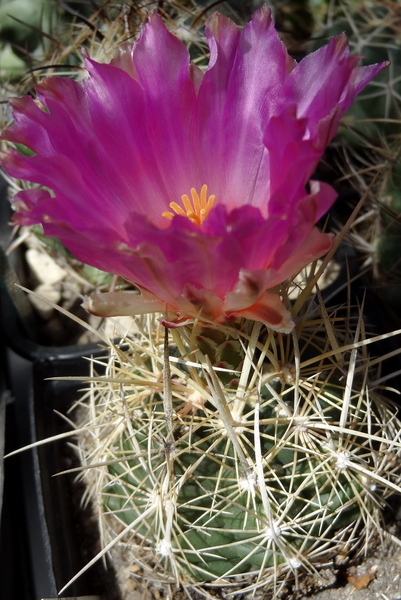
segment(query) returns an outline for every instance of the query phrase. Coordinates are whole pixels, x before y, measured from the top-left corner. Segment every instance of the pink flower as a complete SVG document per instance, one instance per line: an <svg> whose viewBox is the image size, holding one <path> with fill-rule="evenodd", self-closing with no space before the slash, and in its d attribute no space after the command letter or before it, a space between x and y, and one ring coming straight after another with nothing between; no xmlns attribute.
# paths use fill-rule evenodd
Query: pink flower
<svg viewBox="0 0 401 600"><path fill-rule="evenodd" d="M110 293L93 296L89 308L100 315L114 315L162 311L169 326L180 325L197 315L219 323L240 317L258 320L279 331L289 331L294 324L274 287L329 250L333 239L313 226L335 201L336 194L329 185L309 180L340 119L358 93L385 65L356 66L359 56L349 56L347 40L342 34L297 64L287 53L274 28L269 8L263 7L242 31L226 17L215 13L205 28L211 54L208 68L204 73L190 62L187 48L168 31L160 18L152 13L136 44L124 44L111 64L100 64L86 57L87 78L81 83L65 78L47 78L37 88L37 96L45 111L30 97L13 99L15 125L4 132L1 138L28 146L36 155L27 157L12 149L3 155L3 166L10 175L40 184L46 188L21 191L15 198L16 222L23 225L42 223L46 235L57 236L82 261L135 283L143 293Z"/></svg>

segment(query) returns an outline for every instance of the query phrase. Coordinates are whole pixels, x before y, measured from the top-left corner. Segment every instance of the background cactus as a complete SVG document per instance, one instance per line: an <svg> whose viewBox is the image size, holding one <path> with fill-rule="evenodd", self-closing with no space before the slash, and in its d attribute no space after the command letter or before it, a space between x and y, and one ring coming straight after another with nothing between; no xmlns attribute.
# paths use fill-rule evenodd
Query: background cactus
<svg viewBox="0 0 401 600"><path fill-rule="evenodd" d="M42 60L44 54L49 47L52 32L57 26L60 15L58 11L56 2L50 2L43 0L1 0L0 5L0 79L5 82L10 80L15 81L25 73L32 60Z"/></svg>
<svg viewBox="0 0 401 600"><path fill-rule="evenodd" d="M348 131L342 131L349 141L360 146L361 134L371 140L379 138L385 133L393 136L400 124L393 122L399 120L399 105L401 90L401 52L399 43L401 32L401 11L399 2L391 0L385 2L345 0L340 2L328 3L326 14L321 16L322 22L314 34L313 49L323 44L327 38L345 32L349 41L352 52L361 55L363 65L389 60L389 68L383 71L358 97L348 112L344 121L348 126Z"/></svg>
<svg viewBox="0 0 401 600"><path fill-rule="evenodd" d="M345 0L341 2L327 4L327 10L321 3L320 10L321 25L316 29L311 49L321 45L327 37L345 31L353 51L361 55L363 64L385 60L389 61L389 66L358 96L344 119L337 142L339 175L345 178L363 195L371 185L373 177L376 176L360 216L352 227L349 239L360 258L360 271L368 270L370 282L379 296L397 310L401 304L401 277L400 263L401 235L399 216L401 208L400 199L401 101L401 9L399 1L391 0L385 2Z"/></svg>

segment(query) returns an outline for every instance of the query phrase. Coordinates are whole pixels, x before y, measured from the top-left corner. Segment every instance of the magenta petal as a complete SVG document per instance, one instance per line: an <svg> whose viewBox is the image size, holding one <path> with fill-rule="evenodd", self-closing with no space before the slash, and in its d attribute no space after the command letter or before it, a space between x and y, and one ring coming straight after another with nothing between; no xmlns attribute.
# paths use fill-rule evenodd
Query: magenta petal
<svg viewBox="0 0 401 600"><path fill-rule="evenodd" d="M263 142L268 152L270 173L269 182L270 186L269 191L270 199L268 207L269 214L283 215L287 212L292 199L296 202L305 195L305 187L321 155L315 147L312 140L307 139L307 119L300 119L296 117L296 105L289 105L284 107L278 115L271 118L264 134ZM278 193L284 194L287 200L276 203L274 197Z"/></svg>
<svg viewBox="0 0 401 600"><path fill-rule="evenodd" d="M44 155L51 155L53 152L53 148L44 126L47 116L45 112L38 107L30 96L25 96L21 98L14 98L10 101L14 114L15 125L10 127L1 133L1 139L19 143L24 145L33 151L42 153Z"/></svg>
<svg viewBox="0 0 401 600"><path fill-rule="evenodd" d="M136 256L141 257L145 265L151 258L143 255L144 243L148 253L151 248L158 248L158 252L165 258L162 264L159 258L152 261L152 269L147 271L146 281L140 278L145 276L144 269L135 269L136 282L149 289L152 273L157 269L157 276L153 277L160 290L161 281L176 293L187 284L192 284L201 289L208 289L222 297L235 286L241 269L252 271L265 268L268 263L272 261L276 251L287 239L287 223L282 220L272 222L262 218L259 210L249 206L244 206L228 214L224 206L218 206L210 215L201 230L184 217L176 217L168 229L160 230L147 220L134 214L127 222L126 228L130 246L137 249ZM163 297L170 303L171 298ZM160 269L156 267L159 259Z"/></svg>
<svg viewBox="0 0 401 600"><path fill-rule="evenodd" d="M311 123L317 123L323 118L330 113L332 109L339 101L347 84L358 57L349 57L348 41L344 33L330 40L328 44L305 57L296 67L288 79L285 89L292 93L298 108L297 113L299 117L309 117Z"/></svg>
<svg viewBox="0 0 401 600"><path fill-rule="evenodd" d="M278 296L268 292L330 249L333 237L319 232L314 226L335 200L336 193L329 185L309 180L325 148L354 97L385 64L357 67L358 56L350 56L344 34L297 64L288 54L275 29L269 8L262 7L242 30L224 16L215 14L208 22L206 32L211 53L209 66L205 73L192 64L186 46L172 35L154 13L134 44L124 43L110 64L100 64L86 56L85 63L89 76L80 83L68 78L50 77L37 86L38 103L28 97L12 100L15 125L4 132L1 138L31 148L35 156L21 156L14 148L2 155L2 163L9 175L41 185L44 189L26 189L15 196L16 222L22 224L42 223L46 235L56 236L82 261L125 278L140 287L143 295L113 295L92 297L92 310L114 315L157 310L165 311L164 322L174 327L196 317L219 322L242 317L258 320L279 331L289 331L294 324ZM206 184L208 197L214 195L214 204L201 213L195 197ZM194 194L194 206L183 207L182 195Z"/></svg>
<svg viewBox="0 0 401 600"><path fill-rule="evenodd" d="M374 77L382 70L391 64L388 62L384 62L380 63L366 66L360 66L355 68L355 77L354 81L352 85L352 93L347 95L345 99L341 99L345 103L346 99L345 105L347 109L351 105L352 101L357 94L359 94L366 85L371 82Z"/></svg>
<svg viewBox="0 0 401 600"><path fill-rule="evenodd" d="M291 222L291 226L294 230L296 235L307 236L307 231L312 229L311 225L317 222L332 206L338 195L332 186L324 182L310 180L310 193L305 195L294 204L293 209L289 216ZM286 192L286 187L284 184L280 190L281 195Z"/></svg>
<svg viewBox="0 0 401 600"><path fill-rule="evenodd" d="M289 226L290 235L286 243L278 248L270 265L271 268L279 272L280 282L293 277L303 268L310 263L326 254L331 248L333 241L333 235L320 233L315 227L310 227L331 207L337 196L335 190L327 184L321 182L311 181L311 193L303 198L293 210L289 218L291 222ZM275 203L280 203L284 197L285 187L274 199Z"/></svg>
<svg viewBox="0 0 401 600"><path fill-rule="evenodd" d="M277 267L280 263L279 272L282 280L289 278L300 272L303 268L317 259L325 255L332 247L334 238L333 234L324 234L313 228L307 237L296 247L296 252L290 253L286 253L288 257L287 260L282 260L279 253L276 260Z"/></svg>
<svg viewBox="0 0 401 600"><path fill-rule="evenodd" d="M51 202L47 202L45 207L42 203L42 197L29 190L24 192L25 203L30 205L35 215L36 222L56 221L60 223L64 222L64 226L68 229L72 227L80 230L96 226L100 227L105 226L111 229L119 229L125 217L124 207L115 202L104 193L102 210L94 211L93 207L101 190L97 187L92 186L83 179L85 174L68 157L58 154L46 157L37 155L30 157L21 156L14 150L10 150L3 161L4 166L10 174L17 178L28 179L53 190L56 195ZM120 210L116 215L116 206L119 206Z"/></svg>
<svg viewBox="0 0 401 600"><path fill-rule="evenodd" d="M147 127L153 150L153 159L161 175L167 194L166 202L177 201L182 194L189 193L192 186L198 189L206 182L198 180L195 159L197 146L196 125L196 97L194 83L191 77L189 53L185 45L169 32L158 15L151 14L148 23L143 29L133 52L133 58L138 80L143 90L147 116Z"/></svg>
<svg viewBox="0 0 401 600"><path fill-rule="evenodd" d="M145 116L148 109L146 99L140 85L124 72L113 66L96 63L88 59L86 64L91 77L84 82L85 90L91 110L92 125L98 144L95 156L97 160L96 168L105 163L107 164L103 184L106 190L110 188L110 197L115 197L121 200L128 209L135 202L136 211L148 215L152 212L156 221L160 220L162 212L168 208L168 189L165 185L164 178L155 165L154 145L148 131L149 127ZM146 176L152 170L152 177Z"/></svg>
<svg viewBox="0 0 401 600"><path fill-rule="evenodd" d="M213 264L213 256L216 246L220 241L213 236L206 236L199 232L198 228L183 217L174 219L170 228L161 230L148 221L140 218L134 214L126 223L127 232L130 246L135 249L133 259L133 275L139 284L158 294L169 303L181 294L186 284L197 284L199 288L214 289L216 274Z"/></svg>
<svg viewBox="0 0 401 600"><path fill-rule="evenodd" d="M321 151L335 134L339 121L351 104L358 92L388 63L382 63L368 67L356 67L359 56L350 56L347 38L344 33L331 39L327 45L307 56L299 63L288 78L283 92L294 98L297 105L297 117L308 119L308 137L316 140L316 144ZM319 125L322 120L326 123L323 129Z"/></svg>
<svg viewBox="0 0 401 600"><path fill-rule="evenodd" d="M52 209L53 199L48 191L41 189L32 189L30 190L24 190L15 195L13 202L13 207L16 211L13 217L13 223L23 226L33 225L41 221L47 213L46 207Z"/></svg>
<svg viewBox="0 0 401 600"><path fill-rule="evenodd" d="M332 186L324 182L310 180L310 193L300 201L297 208L299 219L301 221L305 221L310 224L315 223L330 209L338 195Z"/></svg>
<svg viewBox="0 0 401 600"><path fill-rule="evenodd" d="M269 175L269 162L263 143L264 130L270 117L282 101L281 89L288 74L295 65L295 61L290 58L274 27L269 8L265 6L254 14L252 20L241 32L226 18L221 15L215 15L208 21L207 34L212 56L210 65L203 79L198 98L199 112L199 153L202 157L200 163L203 174L202 183L207 183L212 193L216 194L218 201L223 202L232 209L247 204L258 206L265 215ZM216 163L221 167L215 170Z"/></svg>

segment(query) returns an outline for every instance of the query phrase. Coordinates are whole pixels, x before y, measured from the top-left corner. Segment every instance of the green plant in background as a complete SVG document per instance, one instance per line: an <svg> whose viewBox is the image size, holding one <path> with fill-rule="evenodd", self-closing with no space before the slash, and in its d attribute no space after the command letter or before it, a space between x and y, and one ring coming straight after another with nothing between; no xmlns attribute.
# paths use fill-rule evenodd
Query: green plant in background
<svg viewBox="0 0 401 600"><path fill-rule="evenodd" d="M398 311L401 305L401 188L401 163L399 159L400 147L394 160L383 178L380 193L379 217L380 229L374 249L377 260L377 288L380 294ZM398 141L401 143L401 136Z"/></svg>
<svg viewBox="0 0 401 600"><path fill-rule="evenodd" d="M1 0L0 5L0 76L3 81L14 81L20 78L32 64L36 60L45 54L50 42L47 36L51 36L58 26L60 13L56 1L46 0Z"/></svg>

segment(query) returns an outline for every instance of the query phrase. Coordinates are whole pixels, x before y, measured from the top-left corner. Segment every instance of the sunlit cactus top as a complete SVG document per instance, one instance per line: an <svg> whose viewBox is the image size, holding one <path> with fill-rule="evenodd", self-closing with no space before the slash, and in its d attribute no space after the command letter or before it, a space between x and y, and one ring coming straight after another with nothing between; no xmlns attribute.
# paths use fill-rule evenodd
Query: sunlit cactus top
<svg viewBox="0 0 401 600"><path fill-rule="evenodd" d="M359 56L350 56L345 35L340 35L298 63L289 56L274 27L269 8L263 6L242 30L222 14L214 14L207 23L206 34L210 49L210 62L205 72L191 63L186 46L169 32L158 15L152 13L137 42L124 44L110 64L99 64L86 56L85 65L89 75L81 84L69 78L49 77L36 87L38 104L29 96L12 100L15 124L4 132L1 138L27 146L35 155L27 156L12 148L3 155L2 164L9 175L42 185L45 189L24 190L15 196L16 222L23 225L42 223L46 234L59 237L79 260L134 282L143 294L101 294L93 297L89 309L103 315L162 311L169 326L183 324L197 315L219 323L242 317L261 321L276 330L289 331L293 324L274 287L329 250L332 236L321 233L313 226L337 197L332 187L309 179L355 95L385 66L356 67Z"/></svg>

